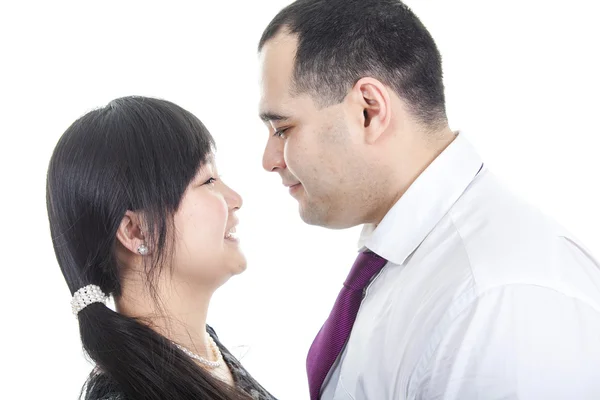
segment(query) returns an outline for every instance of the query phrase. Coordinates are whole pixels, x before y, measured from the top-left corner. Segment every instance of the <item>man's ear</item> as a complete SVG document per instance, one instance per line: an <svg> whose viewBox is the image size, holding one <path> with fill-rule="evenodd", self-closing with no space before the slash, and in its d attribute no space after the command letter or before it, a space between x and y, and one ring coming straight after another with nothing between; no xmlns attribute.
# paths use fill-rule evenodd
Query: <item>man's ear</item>
<svg viewBox="0 0 600 400"><path fill-rule="evenodd" d="M353 104L352 109L361 114L356 116L361 122L365 142L371 144L377 141L390 125L391 117L391 102L389 90L385 85L378 80L370 77L366 77L360 79L351 90L351 94L350 98Z"/></svg>

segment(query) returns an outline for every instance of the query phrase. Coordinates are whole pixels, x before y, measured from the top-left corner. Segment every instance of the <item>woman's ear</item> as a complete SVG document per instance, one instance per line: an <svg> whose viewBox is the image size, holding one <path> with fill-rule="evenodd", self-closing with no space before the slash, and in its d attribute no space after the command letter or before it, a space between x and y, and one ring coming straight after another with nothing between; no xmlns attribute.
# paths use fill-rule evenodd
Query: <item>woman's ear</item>
<svg viewBox="0 0 600 400"><path fill-rule="evenodd" d="M149 254L149 247L145 240L144 230L142 226L142 220L139 213L127 210L120 224L116 235L117 239L125 249L132 253L141 255L143 256Z"/></svg>

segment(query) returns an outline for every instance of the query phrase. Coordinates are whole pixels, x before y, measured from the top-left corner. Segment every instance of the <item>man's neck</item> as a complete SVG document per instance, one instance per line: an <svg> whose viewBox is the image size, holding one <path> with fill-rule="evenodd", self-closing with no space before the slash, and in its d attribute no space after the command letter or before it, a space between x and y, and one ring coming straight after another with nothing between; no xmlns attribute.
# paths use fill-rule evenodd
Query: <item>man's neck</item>
<svg viewBox="0 0 600 400"><path fill-rule="evenodd" d="M420 138L412 141L410 147L405 144L398 146L401 156L395 156L399 161L395 164L395 185L391 185L389 194L379 209L373 217L371 223L378 225L389 211L400 199L414 182L429 166L455 139L457 134L451 131L449 127L445 128L435 132L425 134Z"/></svg>

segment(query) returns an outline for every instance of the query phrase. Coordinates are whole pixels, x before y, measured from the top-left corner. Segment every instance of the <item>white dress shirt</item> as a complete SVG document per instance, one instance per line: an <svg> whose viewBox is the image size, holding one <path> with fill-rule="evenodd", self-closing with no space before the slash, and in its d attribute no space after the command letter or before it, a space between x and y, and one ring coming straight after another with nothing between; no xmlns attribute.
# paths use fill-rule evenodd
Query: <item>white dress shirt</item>
<svg viewBox="0 0 600 400"><path fill-rule="evenodd" d="M420 176L377 226L364 226L360 247L370 249L389 261L367 290L347 345L322 386L322 399L384 400L389 399L431 400L511 399L530 400L567 399L571 400L600 399L600 266L567 231L537 210L513 195L484 167L480 157L461 133Z"/></svg>

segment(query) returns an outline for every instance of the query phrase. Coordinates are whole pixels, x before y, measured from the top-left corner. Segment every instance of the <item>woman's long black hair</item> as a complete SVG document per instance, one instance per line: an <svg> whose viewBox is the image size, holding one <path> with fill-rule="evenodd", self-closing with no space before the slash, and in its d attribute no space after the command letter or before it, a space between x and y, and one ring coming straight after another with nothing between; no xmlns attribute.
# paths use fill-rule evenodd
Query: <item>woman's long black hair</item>
<svg viewBox="0 0 600 400"><path fill-rule="evenodd" d="M148 271L148 283L156 271L163 267L169 256L169 230L185 190L214 147L214 140L203 124L191 113L168 101L142 97L127 97L114 100L105 107L89 112L71 125L59 140L50 161L47 178L47 207L53 244L58 262L71 293L89 284L99 285L104 293L118 297L121 293L121 267L115 258L116 232L127 210L142 211L149 232L155 232L155 236L147 239L154 255ZM78 313L81 338L85 351L97 365L84 386L82 396L91 400L114 390L124 393L128 400L207 399L241 399L247 397L217 380L193 362L167 339L142 322L115 312L103 304L95 302Z"/></svg>

